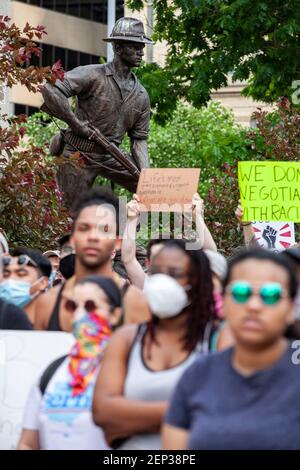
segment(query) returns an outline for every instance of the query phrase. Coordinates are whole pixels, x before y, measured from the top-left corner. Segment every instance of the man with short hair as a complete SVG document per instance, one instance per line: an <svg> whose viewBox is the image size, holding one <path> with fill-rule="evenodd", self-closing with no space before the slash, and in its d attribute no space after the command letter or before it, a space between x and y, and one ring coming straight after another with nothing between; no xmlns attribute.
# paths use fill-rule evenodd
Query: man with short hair
<svg viewBox="0 0 300 470"><path fill-rule="evenodd" d="M63 155L68 158L78 150L83 156L85 164L79 168L70 162L61 166L58 173L58 183L64 195L64 202L68 208L72 208L75 200L81 192L92 186L97 175L101 175L133 192L137 188L138 172L134 175L119 161L94 140L95 131L100 133L110 142L119 147L126 133L130 137L132 155L125 157L138 169L149 167L147 142L150 114L150 104L148 94L131 69L140 66L143 57L145 44L152 44L151 40L145 36L143 22L133 18L121 18L116 23L110 36L104 40L113 43L114 57L112 62L104 64L96 64L78 67L66 73L63 82L58 79L54 85L46 84L42 91L44 101L43 110L67 123L69 127L66 132L58 134L51 143L50 150L53 155ZM75 113L71 109L68 100L72 96L78 97Z"/></svg>
<svg viewBox="0 0 300 470"><path fill-rule="evenodd" d="M47 250L47 251L43 253L43 256L47 257L49 260L51 264L52 268L53 271L57 271L59 267L60 259L60 252L57 250Z"/></svg>
<svg viewBox="0 0 300 470"><path fill-rule="evenodd" d="M43 253L43 256L47 257L51 263L52 269L51 275L50 275L48 287L50 288L54 285L59 284L62 282L63 278L59 270L60 266L60 258L61 260L60 252L57 250L47 250L47 251Z"/></svg>
<svg viewBox="0 0 300 470"><path fill-rule="evenodd" d="M0 330L32 330L32 326L27 317L24 311L12 304L8 303L4 301L0 297ZM3 265L1 257L0 253L0 291L1 293L1 283L3 280L3 273L2 271ZM1 245L0 247L0 252L1 254Z"/></svg>
<svg viewBox="0 0 300 470"><path fill-rule="evenodd" d="M61 237L58 241L60 252L60 259L64 258L64 257L74 253L74 248L72 244L71 237L71 233L67 233L62 236Z"/></svg>
<svg viewBox="0 0 300 470"><path fill-rule="evenodd" d="M34 324L34 299L47 289L48 285L48 281L52 268L49 260L38 250L20 247L12 251L10 256L6 256L2 258L3 266L3 279L0 285L0 298L7 302L15 305L25 311L30 322Z"/></svg>
<svg viewBox="0 0 300 470"><path fill-rule="evenodd" d="M36 317L35 328L40 330L71 331L71 319L64 305L64 296L70 295L75 284L82 279L90 275L100 275L113 279L121 290L123 298L123 317L126 322L131 322L139 320L144 321L145 318L149 318L149 309L146 301L141 291L133 286L129 286L118 274L113 271L112 262L112 252L120 247L121 241L118 233L119 209L119 201L109 188L102 188L98 187L82 194L78 202L75 212L71 239L76 252L75 269L75 274L60 287L55 287L39 298L36 304Z"/></svg>

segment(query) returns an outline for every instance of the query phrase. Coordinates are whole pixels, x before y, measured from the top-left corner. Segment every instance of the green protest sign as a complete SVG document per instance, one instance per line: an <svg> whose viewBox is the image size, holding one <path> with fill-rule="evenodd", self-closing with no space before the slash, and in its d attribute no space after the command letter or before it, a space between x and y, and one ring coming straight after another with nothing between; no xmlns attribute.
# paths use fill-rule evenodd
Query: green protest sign
<svg viewBox="0 0 300 470"><path fill-rule="evenodd" d="M238 163L238 178L241 202L243 210L243 221L271 221L300 222L300 162L259 162L247 161Z"/></svg>

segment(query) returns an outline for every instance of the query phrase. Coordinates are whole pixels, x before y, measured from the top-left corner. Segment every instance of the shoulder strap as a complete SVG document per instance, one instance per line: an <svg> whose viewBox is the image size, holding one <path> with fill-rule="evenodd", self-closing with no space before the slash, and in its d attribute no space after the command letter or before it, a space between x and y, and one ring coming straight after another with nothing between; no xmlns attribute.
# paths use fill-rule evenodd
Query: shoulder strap
<svg viewBox="0 0 300 470"><path fill-rule="evenodd" d="M132 340L128 351L127 362L128 362L132 354L132 351L135 345L141 340L143 336L147 325L143 324L139 324L138 326L137 324L137 329Z"/></svg>
<svg viewBox="0 0 300 470"><path fill-rule="evenodd" d="M148 324L146 323L141 323L143 324L139 324L138 327L135 337L133 341L133 343L137 342L142 341L143 338L145 334L148 327Z"/></svg>
<svg viewBox="0 0 300 470"><path fill-rule="evenodd" d="M205 327L202 341L198 343L198 345L196 347L196 352L201 353L205 355L209 353L211 349L210 347L211 337L213 331L213 327L212 322L209 321L206 325Z"/></svg>
<svg viewBox="0 0 300 470"><path fill-rule="evenodd" d="M47 331L62 331L60 325L59 319L59 315L60 303L65 285L64 283L59 290L53 309L51 314L47 328Z"/></svg>
<svg viewBox="0 0 300 470"><path fill-rule="evenodd" d="M39 388L42 395L43 396L48 385L52 377L56 371L68 355L65 355L53 361L45 370L42 375L40 379Z"/></svg>

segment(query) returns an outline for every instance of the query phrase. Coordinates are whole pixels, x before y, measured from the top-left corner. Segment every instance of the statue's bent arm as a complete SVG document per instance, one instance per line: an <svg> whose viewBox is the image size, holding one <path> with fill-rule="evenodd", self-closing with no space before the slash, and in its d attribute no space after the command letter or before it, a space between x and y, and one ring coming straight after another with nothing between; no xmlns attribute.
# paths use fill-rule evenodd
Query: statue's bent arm
<svg viewBox="0 0 300 470"><path fill-rule="evenodd" d="M56 87L49 84L47 84L42 88L42 93L47 110L52 115L64 121L72 128L74 124L79 122L75 115L72 111L67 97L63 94L61 90Z"/></svg>
<svg viewBox="0 0 300 470"><path fill-rule="evenodd" d="M148 149L147 140L136 139L132 139L131 142L131 151L133 156L135 160L138 165L139 169L146 168L150 167L149 166L149 162Z"/></svg>

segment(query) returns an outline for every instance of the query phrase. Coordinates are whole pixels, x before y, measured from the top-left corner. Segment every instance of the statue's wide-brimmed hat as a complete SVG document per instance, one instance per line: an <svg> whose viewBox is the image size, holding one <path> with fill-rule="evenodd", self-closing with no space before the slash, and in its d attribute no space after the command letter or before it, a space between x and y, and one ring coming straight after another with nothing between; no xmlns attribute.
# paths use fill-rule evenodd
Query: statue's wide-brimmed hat
<svg viewBox="0 0 300 470"><path fill-rule="evenodd" d="M147 44L153 44L150 38L145 35L144 27L143 23L139 20L134 18L124 17L118 20L115 24L112 31L111 35L103 40L107 42L120 41L126 41Z"/></svg>

